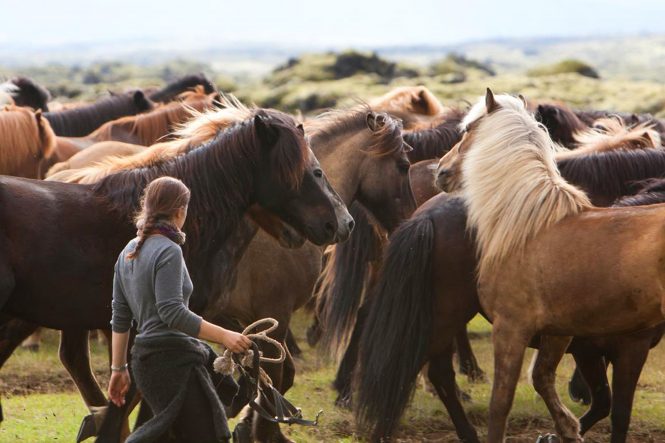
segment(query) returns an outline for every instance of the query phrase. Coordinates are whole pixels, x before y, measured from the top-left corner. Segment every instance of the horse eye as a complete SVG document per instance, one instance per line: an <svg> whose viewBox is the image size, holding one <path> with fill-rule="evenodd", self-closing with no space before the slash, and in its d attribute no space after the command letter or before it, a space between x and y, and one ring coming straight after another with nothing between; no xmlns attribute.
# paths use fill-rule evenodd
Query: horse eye
<svg viewBox="0 0 665 443"><path fill-rule="evenodd" d="M320 178L323 176L323 171L320 169L315 169L313 173L315 177Z"/></svg>

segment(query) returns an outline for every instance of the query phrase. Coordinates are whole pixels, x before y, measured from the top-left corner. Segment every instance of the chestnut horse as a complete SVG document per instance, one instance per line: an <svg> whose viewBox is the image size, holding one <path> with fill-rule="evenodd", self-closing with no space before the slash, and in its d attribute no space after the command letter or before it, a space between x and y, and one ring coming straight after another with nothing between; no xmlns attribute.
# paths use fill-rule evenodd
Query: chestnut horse
<svg viewBox="0 0 665 443"><path fill-rule="evenodd" d="M70 137L82 137L89 134L106 122L122 117L152 110L155 105L144 94L140 89L129 92L104 98L92 104L59 111L45 112L44 116L50 123L56 135Z"/></svg>
<svg viewBox="0 0 665 443"><path fill-rule="evenodd" d="M587 335L621 333L653 326L663 321L664 271L659 265L665 258L665 236L662 232L665 204L646 207L598 209L593 206L587 196L562 178L554 161L555 145L526 109L525 102L503 95L496 99L489 89L484 101L474 106L463 122L466 133L458 149L449 152L447 162L461 161L462 183L468 209L468 225L475 230L479 257L477 269L479 298L484 311L492 320L495 361L495 376L490 406L488 441L502 442L525 349L534 334L541 334L538 356L533 367L534 386L550 410L558 434L566 441L581 441L578 421L560 401L554 385L556 367L574 335ZM620 271L616 269L616 257L622 257Z"/></svg>
<svg viewBox="0 0 665 443"><path fill-rule="evenodd" d="M335 240L338 222L329 187L295 122L289 117L276 111L257 109L246 119L221 132L211 141L176 158L158 160L143 169L116 173L92 186L0 178L5 201L0 219L8 249L3 260L5 280L1 312L33 325L40 325L63 330L63 346L67 331L78 338L78 331L108 328L110 287L111 281L108 272L117 253L132 235L131 216L136 209L142 188L153 178L164 175L180 177L193 191L192 212L185 229L188 234L188 244L184 249L197 288L192 300L192 308L200 312L217 294L215 274L219 266L219 252L249 205L256 202L278 215L318 244ZM28 278L29 272L37 266L52 266L39 281ZM39 212L37 219L17 221L17 217L28 216L20 207L24 203ZM29 254L21 252L25 238L32 244L51 245ZM78 352L85 352L87 342L84 335L83 343L76 341ZM68 226L48 222L54 218L70 220ZM107 401L102 396L87 404L103 405ZM42 297L59 300L57 304L42 302ZM78 281L74 293L70 284L72 278Z"/></svg>
<svg viewBox="0 0 665 443"><path fill-rule="evenodd" d="M45 168L45 163L52 156L56 141L55 136L48 121L43 116L41 111L34 112L28 107L7 106L0 111L0 174L29 178L41 178Z"/></svg>

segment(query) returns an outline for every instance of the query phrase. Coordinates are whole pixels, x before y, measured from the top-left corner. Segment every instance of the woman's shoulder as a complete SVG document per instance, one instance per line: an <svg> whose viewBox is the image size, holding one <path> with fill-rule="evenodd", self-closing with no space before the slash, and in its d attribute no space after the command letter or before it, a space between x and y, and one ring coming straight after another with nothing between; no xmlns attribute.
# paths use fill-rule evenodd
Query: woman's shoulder
<svg viewBox="0 0 665 443"><path fill-rule="evenodd" d="M154 234L149 237L144 244L144 249L150 241L150 248L154 253L157 261L161 261L173 259L182 260L182 250L179 245L164 235L158 234Z"/></svg>

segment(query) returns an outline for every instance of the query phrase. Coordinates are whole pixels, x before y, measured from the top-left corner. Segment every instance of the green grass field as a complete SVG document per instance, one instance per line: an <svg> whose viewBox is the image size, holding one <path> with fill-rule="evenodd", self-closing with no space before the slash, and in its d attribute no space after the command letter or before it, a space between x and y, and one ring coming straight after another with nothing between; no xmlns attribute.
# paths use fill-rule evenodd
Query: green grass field
<svg viewBox="0 0 665 443"><path fill-rule="evenodd" d="M12 357L0 374L0 383L6 420L0 426L0 442L26 441L31 442L73 441L82 417L86 414L86 409L57 359L57 335L49 332L43 349L36 354L21 350ZM335 395L330 386L335 370L334 365L306 346L304 339L304 329L308 320L304 315L298 315L295 322L295 331L305 352L304 357L298 361L298 371L294 388L287 394L287 398L302 409L306 418L313 418L319 410L324 410L319 426L315 428L295 426L285 428L285 432L298 442L348 442L362 440L354 427L351 412L334 407ZM665 378L663 373L665 350L660 347L653 350L639 384L631 429L631 442L665 442ZM400 441L456 441L454 429L440 401L419 387L398 431ZM552 431L553 427L544 404L526 380L526 372L531 356L530 352L524 364L523 378L519 386L510 421L510 442L533 442L539 434ZM465 406L481 435L485 432L490 386L488 382L471 384L463 377L458 377L460 387L471 395L473 400ZM482 367L492 377L490 327L483 319L475 319L470 326L476 338L471 341ZM568 400L565 387L572 368L572 358L566 357L559 371L557 381L560 392L566 403L579 416L585 408ZM104 347L93 342L93 365L106 387ZM586 438L587 442L608 442L609 423L604 419Z"/></svg>

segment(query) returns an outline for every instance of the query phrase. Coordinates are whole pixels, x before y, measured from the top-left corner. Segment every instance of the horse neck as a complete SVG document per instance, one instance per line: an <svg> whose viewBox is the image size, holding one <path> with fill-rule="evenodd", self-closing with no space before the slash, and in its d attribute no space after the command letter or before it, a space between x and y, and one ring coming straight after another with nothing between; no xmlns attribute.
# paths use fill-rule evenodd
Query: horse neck
<svg viewBox="0 0 665 443"><path fill-rule="evenodd" d="M336 191L346 206L350 206L356 198L360 183L360 165L365 155L370 155L360 151L357 147L369 145L367 137L363 132L369 132L364 129L363 131L347 137L341 135L324 140L319 140L310 147L319 161L328 178L331 185Z"/></svg>
<svg viewBox="0 0 665 443"><path fill-rule="evenodd" d="M85 136L93 132L103 124L109 121L128 115L132 115L138 112L131 98L123 96L115 98L108 99L86 106L58 111L44 113L44 115L51 124L57 135L68 136Z"/></svg>

